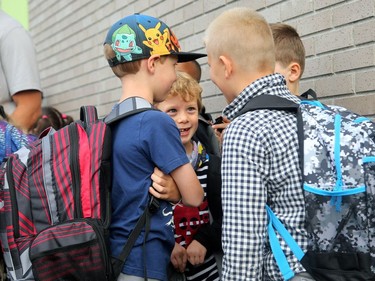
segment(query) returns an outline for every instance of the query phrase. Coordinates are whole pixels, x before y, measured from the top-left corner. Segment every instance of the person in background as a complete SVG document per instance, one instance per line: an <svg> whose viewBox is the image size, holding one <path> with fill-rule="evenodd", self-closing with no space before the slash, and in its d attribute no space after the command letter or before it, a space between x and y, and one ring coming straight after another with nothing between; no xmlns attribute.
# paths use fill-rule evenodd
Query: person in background
<svg viewBox="0 0 375 281"><path fill-rule="evenodd" d="M302 41L300 37L295 28L287 24L281 23L271 23L270 25L273 36L275 47L275 56L276 60L275 65L275 73L281 73L285 78L288 89L289 88L290 92L297 96L300 96L299 89L300 80L303 74L305 66L305 49Z"/></svg>
<svg viewBox="0 0 375 281"><path fill-rule="evenodd" d="M199 63L195 60L193 60L191 61L179 63L176 66L176 70L182 72L184 72L188 74L199 83L200 83L201 77L201 67Z"/></svg>
<svg viewBox="0 0 375 281"><path fill-rule="evenodd" d="M228 104L222 112L231 121L224 133L222 156L222 191L223 225L222 243L224 254L222 280L227 281L250 280L283 280L282 276L270 247L267 230L268 220L266 205L282 220L285 227L303 250L307 250L308 238L304 225L305 217L305 204L301 180L302 176L299 160L297 125L295 114L286 111L261 109L240 114L241 110L257 96L278 96L299 104L300 99L291 93L286 86L285 78L275 72L275 52L271 29L265 19L257 12L245 7L239 7L225 11L210 23L206 31L204 40L207 52L211 79L221 90ZM292 281L313 280L294 255L288 246L282 243L281 247L295 275ZM223 33L226 36L216 36Z"/></svg>
<svg viewBox="0 0 375 281"><path fill-rule="evenodd" d="M193 60L206 55L181 52L177 38L166 24L157 18L141 14L134 14L123 18L112 25L107 34L104 44L104 55L112 71L120 80L122 86L118 102L106 118L117 115L121 108L144 110L143 111L119 120L111 125L112 139L112 213L110 229L110 245L113 257L117 258L128 239L140 216L149 205L150 193L157 198L166 200L159 200L160 206L151 217L150 226L147 237L144 228L136 241L127 259L117 280L124 281L162 280L167 281L167 269L175 242L172 224L173 220L171 200L177 202L180 198L185 205L195 207L199 206L203 199L203 190L190 163L180 139L180 133L174 121L166 114L157 110L152 110L154 103L163 102L177 77L175 67L178 62ZM178 187L179 197L172 198L162 193L159 185L151 177L157 168L165 174L170 175Z"/></svg>
<svg viewBox="0 0 375 281"><path fill-rule="evenodd" d="M202 105L199 114L199 121L198 128L196 132L195 136L206 148L208 152L218 156L221 154L220 149L220 144L217 137L216 138L215 132L211 126L213 121L211 114L207 113L204 105ZM176 70L187 73L188 74L199 83L201 78L201 68L199 63L195 60L186 62L176 64Z"/></svg>
<svg viewBox="0 0 375 281"><path fill-rule="evenodd" d="M218 265L215 258L215 254L220 257L222 253L221 244L221 226L222 220L221 197L221 173L220 175L221 158L211 154L207 153L207 149L203 146L201 142L193 140L193 136L198 128L199 113L202 107L201 88L196 80L186 73L180 72L177 75L177 79L169 93L168 97L162 102L155 104L156 108L168 114L175 122L180 131L181 140L185 148L186 153L198 177L205 194L202 204L196 208L189 207L181 203L174 206L173 212L176 242L171 257L171 261L175 269L185 274L187 280L219 280L221 264Z"/></svg>
<svg viewBox="0 0 375 281"><path fill-rule="evenodd" d="M62 113L54 107L46 106L47 107L42 107L42 114L38 120L33 130L32 131L33 134L37 136L41 134L44 130L50 127L51 127L56 130L57 130L73 122L74 121L72 117L68 115Z"/></svg>
<svg viewBox="0 0 375 281"><path fill-rule="evenodd" d="M29 33L23 28L21 24L1 10L0 11L0 102L8 113L8 120L11 124L25 132L29 131L35 123L41 114L41 107L42 93L39 74L37 65L35 49Z"/></svg>

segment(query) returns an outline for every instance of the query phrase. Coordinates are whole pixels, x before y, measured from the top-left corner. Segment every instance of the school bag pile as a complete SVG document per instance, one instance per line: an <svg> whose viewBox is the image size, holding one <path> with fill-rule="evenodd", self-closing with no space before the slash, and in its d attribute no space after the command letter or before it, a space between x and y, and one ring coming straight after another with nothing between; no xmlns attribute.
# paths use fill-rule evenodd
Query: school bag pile
<svg viewBox="0 0 375 281"><path fill-rule="evenodd" d="M148 109L142 108L122 108L113 116L107 116L106 122L98 118L96 108L92 106L81 107L80 119L57 131L52 129L39 139L22 147L7 157L0 168L0 239L9 280L86 280L95 281L116 280L129 253L137 237L145 225L149 224L150 216L158 206L157 200L152 200L138 221L119 257L112 258L109 249L109 239L111 179L111 134L109 124L126 117Z"/></svg>
<svg viewBox="0 0 375 281"><path fill-rule="evenodd" d="M302 250L270 207L266 206L269 219L268 230L270 246L284 280L290 280L295 274L290 267L280 245L280 240L284 240L305 268L316 280L333 281L375 280L375 125L373 121L341 107L325 105L316 100L303 100L298 104L277 96L260 96L251 100L240 114L256 109L284 110L292 112L297 115L297 123L299 142L299 152L302 175L302 186L305 198L305 223L309 238L309 246L306 253Z"/></svg>

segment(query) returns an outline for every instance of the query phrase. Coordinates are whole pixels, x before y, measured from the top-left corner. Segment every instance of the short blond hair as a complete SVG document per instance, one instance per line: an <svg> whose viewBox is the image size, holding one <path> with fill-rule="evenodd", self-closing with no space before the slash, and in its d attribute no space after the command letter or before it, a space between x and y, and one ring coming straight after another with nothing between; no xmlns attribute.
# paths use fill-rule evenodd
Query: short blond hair
<svg viewBox="0 0 375 281"><path fill-rule="evenodd" d="M177 71L177 79L173 84L168 94L168 97L172 97L179 96L186 102L195 101L197 101L198 111L201 112L202 106L202 96L201 98L202 89L198 82L188 74L186 73Z"/></svg>
<svg viewBox="0 0 375 281"><path fill-rule="evenodd" d="M204 40L208 54L216 58L222 55L228 55L244 70L273 70L275 65L274 45L271 31L268 22L258 13L250 8L240 7L228 10L224 12L211 22L206 31Z"/></svg>
<svg viewBox="0 0 375 281"><path fill-rule="evenodd" d="M140 68L141 64L141 60L138 60L129 62L123 63L121 63L115 66L111 67L112 70L115 75L120 78L126 75L127 74L134 74L138 72ZM116 55L112 48L109 44L105 44L104 47L104 53L106 60L113 59Z"/></svg>
<svg viewBox="0 0 375 281"><path fill-rule="evenodd" d="M301 72L300 77L301 77L304 71L305 65L305 49L302 41L298 33L295 28L287 24L281 23L271 23L270 25L273 36L275 47L275 55L276 61L280 63L283 67L287 67L290 63L295 62L299 64L301 68Z"/></svg>

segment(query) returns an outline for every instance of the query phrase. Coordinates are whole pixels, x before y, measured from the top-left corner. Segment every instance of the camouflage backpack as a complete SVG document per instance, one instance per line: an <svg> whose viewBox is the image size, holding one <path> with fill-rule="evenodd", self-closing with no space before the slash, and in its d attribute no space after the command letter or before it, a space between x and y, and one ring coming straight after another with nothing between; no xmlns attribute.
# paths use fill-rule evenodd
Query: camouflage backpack
<svg viewBox="0 0 375 281"><path fill-rule="evenodd" d="M375 280L375 124L370 119L360 116L342 107L322 105L319 101L303 100L299 105L277 96L260 96L251 100L241 113L251 110L264 109L286 110L296 112L298 131L301 169L303 177L302 184L305 197L306 227L309 237L309 246L307 252L303 252L270 208L266 206L269 217L268 233L272 251L281 272L285 280L291 279L294 275L281 248L279 239L283 239L308 272L317 280L333 281L366 280Z"/></svg>

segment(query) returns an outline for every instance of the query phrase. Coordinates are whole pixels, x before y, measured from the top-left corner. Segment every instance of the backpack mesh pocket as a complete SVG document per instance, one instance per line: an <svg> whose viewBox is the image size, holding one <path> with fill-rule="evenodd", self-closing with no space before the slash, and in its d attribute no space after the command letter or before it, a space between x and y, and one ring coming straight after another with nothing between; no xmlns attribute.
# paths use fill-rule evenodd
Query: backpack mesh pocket
<svg viewBox="0 0 375 281"><path fill-rule="evenodd" d="M30 252L30 259L32 262L32 267L35 280L51 281L54 280L89 280L91 281L108 280L110 273L108 265L108 255L106 249L106 245L101 233L97 231L97 226L85 220L74 220L66 223L55 225L44 230L37 235L31 245Z"/></svg>

